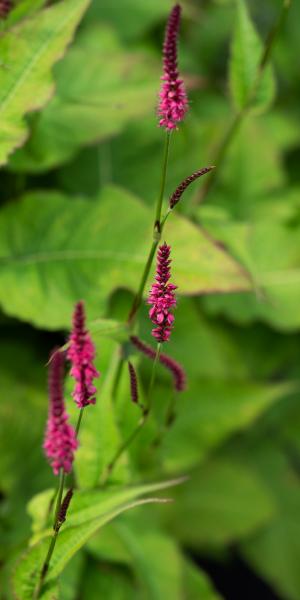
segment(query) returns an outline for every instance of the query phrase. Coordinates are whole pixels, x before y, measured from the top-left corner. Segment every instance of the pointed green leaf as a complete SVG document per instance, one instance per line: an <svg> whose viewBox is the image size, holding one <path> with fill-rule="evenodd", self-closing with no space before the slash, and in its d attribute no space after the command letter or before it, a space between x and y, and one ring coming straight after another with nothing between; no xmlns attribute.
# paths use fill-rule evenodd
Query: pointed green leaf
<svg viewBox="0 0 300 600"><path fill-rule="evenodd" d="M242 110L249 105L257 110L261 111L267 108L273 99L275 91L275 86L273 74L271 67L267 66L258 84L257 85L258 70L260 61L262 54L262 44L248 13L247 6L245 0L236 0L237 6L237 11L235 28L231 51L230 72L230 87L233 100L237 110Z"/></svg>

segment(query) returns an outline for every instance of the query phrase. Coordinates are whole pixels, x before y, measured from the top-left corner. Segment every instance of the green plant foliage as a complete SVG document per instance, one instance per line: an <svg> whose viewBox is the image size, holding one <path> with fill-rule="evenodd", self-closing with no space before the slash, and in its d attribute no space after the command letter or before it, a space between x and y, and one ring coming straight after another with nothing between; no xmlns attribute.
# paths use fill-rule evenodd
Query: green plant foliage
<svg viewBox="0 0 300 600"><path fill-rule="evenodd" d="M207 547L220 546L231 543L238 539L245 537L250 533L260 528L271 521L276 511L276 507L268 490L251 470L241 466L237 463L220 459L216 461L210 461L203 467L192 473L190 480L185 485L183 490L175 494L175 501L168 512L167 518L171 527L175 531L182 542L190 547ZM194 522L201 522L201 527L196 530Z"/></svg>
<svg viewBox="0 0 300 600"><path fill-rule="evenodd" d="M140 117L154 109L156 74L153 67L155 63L152 57L142 52L129 52L123 48L112 30L102 25L89 28L83 32L65 58L55 69L57 92L42 114L32 116L33 132L25 147L17 152L9 164L15 170L34 172L48 169L69 159L82 146L106 139L120 132L127 122Z"/></svg>
<svg viewBox="0 0 300 600"><path fill-rule="evenodd" d="M248 107L252 107L260 111L265 110L270 104L274 98L275 88L274 80L271 68L267 67L264 74L259 78L257 70L262 54L262 44L249 16L245 0L236 0L237 12L235 30L232 45L230 68L230 84L231 94L237 110L242 110Z"/></svg>
<svg viewBox="0 0 300 600"><path fill-rule="evenodd" d="M7 206L0 215L1 246L2 306L10 314L32 322L39 326L56 329L69 326L73 304L81 297L86 298L89 314L92 320L98 316L100 311L104 312L109 294L118 287L135 288L137 278L142 271L148 245L150 212L135 198L123 191L115 188L104 189L98 202L89 205L85 200L67 198L59 194L35 193L28 196L20 202ZM193 293L215 289L224 290L247 288L250 284L237 263L205 237L196 227L184 220L178 218L168 225L169 238L176 247L176 280L183 293ZM134 226L135 236L128 236L128 228ZM31 218L33 212L35 216L34 227ZM112 214L117 214L117 218L111 221ZM118 248L114 242L118 238ZM11 240L17 244L12 247Z"/></svg>
<svg viewBox="0 0 300 600"><path fill-rule="evenodd" d="M4 65L1 70L0 79L1 90L0 109L2 128L2 136L0 148L0 165L5 164L12 151L23 143L28 135L28 131L24 122L24 115L29 112L41 108L49 99L53 91L54 86L51 71L54 64L63 54L73 35L74 31L88 4L88 0L68 0L60 3L56 6L37 13L31 19L25 20L2 36L0 47L1 57Z"/></svg>
<svg viewBox="0 0 300 600"><path fill-rule="evenodd" d="M141 504L152 502L164 502L158 498L150 498L142 500L135 499L149 492L154 492L176 484L181 481L171 481L160 484L147 485L115 493L107 491L105 502L102 492L98 492L99 504L95 502L91 508L91 496L89 492L80 494L71 506L70 513L70 521L68 518L68 525L58 538L55 555L55 560L52 561L48 577L48 584L51 591L47 592L45 598L51 597L55 580L72 557L98 529L123 512ZM16 596L23 600L31 598L38 580L39 574L49 543L49 531L45 533L47 537L34 545L19 563L14 573L14 586ZM93 501L97 500L94 495ZM43 496L42 501L46 501Z"/></svg>
<svg viewBox="0 0 300 600"><path fill-rule="evenodd" d="M133 323L128 318L153 237L153 219L161 182L165 132L157 124L158 93L161 82L163 34L172 0L13 0L14 8L1 20L0 55L1 172L0 183L0 596L5 600L199 600L244 599L251 587L252 598L259 598L263 584L281 600L297 600L300 596L299 562L300 558L300 403L300 275L299 76L298 61L300 3L286 0L183 0L177 63L187 89L189 108L183 123L172 133L163 199L163 215L169 198L181 181L203 166L216 165L214 172L193 182L165 223L160 241L171 245L171 281L178 286L171 340L160 349L184 368L187 389L174 393L174 374L158 360L151 388L153 362L129 340L134 333L156 350L146 297L154 277L154 261L145 284L144 296ZM50 354L55 347L67 351L74 304L83 299L87 329L95 346L96 404L84 408L73 470L65 479L64 492L72 486L75 492L61 528L39 599L33 597L52 535L58 481L44 456L43 442L48 410L47 378ZM66 411L73 427L81 414L73 398L75 382L66 359L64 394ZM136 371L139 403L132 402L128 360ZM144 423L142 409L152 407Z"/></svg>

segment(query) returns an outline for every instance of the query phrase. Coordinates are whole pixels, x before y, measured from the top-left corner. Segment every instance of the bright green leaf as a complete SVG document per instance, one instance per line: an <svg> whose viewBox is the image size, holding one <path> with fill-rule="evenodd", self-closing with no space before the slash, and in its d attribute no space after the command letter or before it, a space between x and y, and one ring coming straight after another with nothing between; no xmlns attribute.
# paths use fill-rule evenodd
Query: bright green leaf
<svg viewBox="0 0 300 600"><path fill-rule="evenodd" d="M54 6L46 9L21 23L1 37L0 44L1 58L5 66L0 72L0 111L2 132L0 147L0 165L6 163L8 157L16 147L22 145L28 135L28 131L24 121L24 115L29 112L40 109L49 99L54 87L51 69L55 62L61 57L72 38L75 30L88 4L88 0L65 0Z"/></svg>
<svg viewBox="0 0 300 600"><path fill-rule="evenodd" d="M249 106L261 111L266 109L273 100L275 89L273 74L270 66L267 66L257 86L258 69L262 53L262 44L249 16L245 0L236 0L237 6L237 14L231 53L230 72L230 83L231 93L237 110L242 110Z"/></svg>
<svg viewBox="0 0 300 600"><path fill-rule="evenodd" d="M73 304L81 298L85 299L90 320L96 319L104 312L108 296L118 287L136 289L143 269L151 239L151 212L136 199L123 191L115 188L106 188L98 201L91 203L77 199L66 198L58 194L39 192L28 196L17 203L11 203L0 211L0 280L1 284L0 301L5 312L49 329L69 327ZM192 294L216 290L228 292L239 289L247 289L249 284L243 271L223 250L215 246L201 230L175 214L168 222L165 234L174 248L173 257L173 277L182 294Z"/></svg>
<svg viewBox="0 0 300 600"><path fill-rule="evenodd" d="M41 114L33 116L31 120L33 130L26 146L15 154L9 165L14 169L23 171L36 172L51 168L71 158L80 147L105 139L117 134L128 121L137 119L147 113L153 113L156 99L157 74L155 68L156 64L152 57L142 52L130 52L121 46L113 31L103 26L94 26L81 34L65 58L55 69L56 91L55 96ZM154 116L152 120L155 128Z"/></svg>

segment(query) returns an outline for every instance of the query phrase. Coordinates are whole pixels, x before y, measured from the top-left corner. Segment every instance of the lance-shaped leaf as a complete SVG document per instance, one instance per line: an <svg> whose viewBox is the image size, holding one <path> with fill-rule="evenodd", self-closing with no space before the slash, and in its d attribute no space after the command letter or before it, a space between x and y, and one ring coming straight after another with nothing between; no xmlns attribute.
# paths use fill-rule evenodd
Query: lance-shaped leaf
<svg viewBox="0 0 300 600"><path fill-rule="evenodd" d="M111 490L94 492L79 492L76 500L76 494L70 508L68 518L59 535L50 566L49 574L47 578L45 598L51 598L47 591L48 587L52 591L53 584L68 562L74 555L98 529L123 512L136 506L151 502L161 502L165 500L158 498L138 499L147 493L156 492L179 483L183 480L173 480L173 481L134 487L127 490ZM45 536L22 557L15 571L14 578L14 589L16 597L20 600L31 600L38 580L41 567L46 554L49 543L50 532L45 532Z"/></svg>
<svg viewBox="0 0 300 600"><path fill-rule="evenodd" d="M0 72L0 107L1 129L0 154L0 165L5 164L10 154L25 141L29 131L23 118L28 112L40 109L49 100L54 88L54 84L51 71L52 67L62 56L88 4L88 0L66 0L36 14L5 33L0 40L0 50L2 65Z"/></svg>
<svg viewBox="0 0 300 600"><path fill-rule="evenodd" d="M258 73L263 47L261 41L249 16L245 0L236 0L237 10L235 29L232 43L230 67L230 87L233 100L235 105L238 110L242 110L248 107L252 107L260 111L266 109L272 101L274 96L275 88L273 73L271 67L267 66L261 76Z"/></svg>

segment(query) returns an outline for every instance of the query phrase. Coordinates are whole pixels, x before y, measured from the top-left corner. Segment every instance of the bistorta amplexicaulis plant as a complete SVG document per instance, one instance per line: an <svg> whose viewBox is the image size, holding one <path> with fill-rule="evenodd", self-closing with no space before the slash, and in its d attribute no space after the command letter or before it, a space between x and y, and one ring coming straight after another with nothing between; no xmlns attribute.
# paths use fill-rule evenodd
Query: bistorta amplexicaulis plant
<svg viewBox="0 0 300 600"><path fill-rule="evenodd" d="M163 72L158 111L160 128L165 129L166 141L162 164L161 186L156 205L153 228L153 240L136 295L127 320L128 336L132 343L130 347L135 348L152 360L153 366L145 404L139 404L139 388L137 372L125 350L121 351L112 390L117 394L122 364L127 360L129 379L128 393L133 403L142 408L142 415L135 430L116 450L101 480L104 486L111 475L116 463L133 442L137 434L147 421L153 404L153 390L157 364L163 365L172 375L173 383L172 398L186 387L186 378L183 368L172 358L161 352L161 345L170 340L171 333L174 323L174 309L176 305L175 291L177 286L170 282L171 248L166 242L160 244L163 231L167 218L190 183L210 171L211 167L201 169L183 181L170 198L164 218L162 212L166 182L171 132L177 130L188 109L188 102L184 84L179 75L178 66L177 47L181 13L181 6L176 4L169 15L163 48ZM34 598L38 598L47 572L60 528L66 519L69 505L73 496L74 475L72 485L63 499L65 477L72 471L74 453L78 445L78 436L83 410L96 402L96 388L94 382L99 375L94 363L95 357L95 346L87 329L84 302L80 301L75 305L72 327L67 346L66 357L71 366L70 375L75 381L72 397L80 410L75 430L69 423L64 404L63 391L64 351L55 352L50 363L50 410L44 447L46 454L55 474L60 476L53 526L54 533L40 575ZM147 301L151 306L149 315L153 324L152 335L158 344L155 350L140 340L133 332L137 315L143 299L153 261L155 256L157 261L155 280L151 287Z"/></svg>

